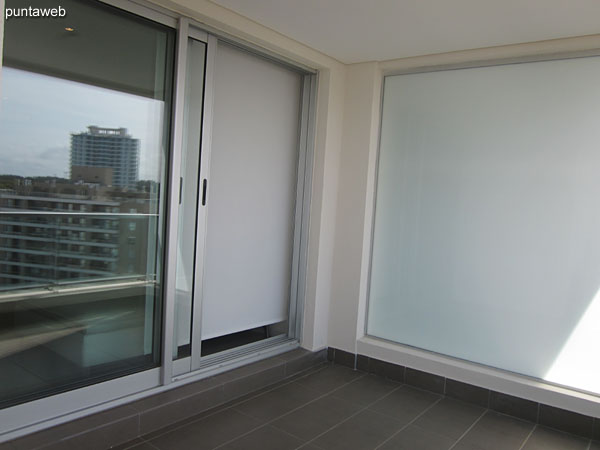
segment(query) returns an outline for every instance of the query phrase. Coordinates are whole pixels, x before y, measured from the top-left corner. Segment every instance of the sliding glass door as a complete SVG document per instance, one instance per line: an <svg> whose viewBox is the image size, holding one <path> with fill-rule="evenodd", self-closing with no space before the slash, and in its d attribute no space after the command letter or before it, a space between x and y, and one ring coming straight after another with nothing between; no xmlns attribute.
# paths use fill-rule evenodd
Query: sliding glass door
<svg viewBox="0 0 600 450"><path fill-rule="evenodd" d="M303 277L301 266L307 252L310 165L309 118L314 100L314 75L257 50L209 35L190 19L125 0L105 0L119 8L94 0L63 0L64 17L15 17L5 22L0 113L0 435L72 413L119 399L191 376L198 377L298 346ZM46 0L32 0L31 8L47 8ZM17 0L7 0L7 8L19 7Z"/></svg>
<svg viewBox="0 0 600 450"><path fill-rule="evenodd" d="M301 75L283 66L220 41L216 51L212 141L207 196L207 219L202 298L202 356L229 348L287 332L294 225L294 206L297 177Z"/></svg>
<svg viewBox="0 0 600 450"><path fill-rule="evenodd" d="M159 323L162 300L162 234L165 205L163 198L170 120L174 41L174 30L96 2L67 0L61 3L68 16L54 19L23 18L6 21L5 27L0 114L0 407L6 406L157 366L159 362L160 328ZM20 6L15 2L7 0L7 7ZM47 6L41 0L31 6Z"/></svg>
<svg viewBox="0 0 600 450"><path fill-rule="evenodd" d="M210 39L208 48L193 39L189 41L184 155L182 168L178 272L175 359L191 356L190 361L177 366L176 373L203 367L207 356L248 347L257 342L286 340L288 336L295 233L299 232L296 203L301 155L299 148L301 97L303 93L303 74L283 65L217 39ZM203 136L195 125L203 117ZM205 90L202 75L206 66ZM209 94L203 105L203 92Z"/></svg>
<svg viewBox="0 0 600 450"><path fill-rule="evenodd" d="M176 360L191 356L192 336L192 317L194 309L194 287L197 281L195 278L197 226L198 225L200 178L201 137L203 109L206 49L206 43L190 37L187 42L186 80L185 82L186 90L184 112L184 126L181 166L177 257L177 268L175 302L175 329L173 355Z"/></svg>

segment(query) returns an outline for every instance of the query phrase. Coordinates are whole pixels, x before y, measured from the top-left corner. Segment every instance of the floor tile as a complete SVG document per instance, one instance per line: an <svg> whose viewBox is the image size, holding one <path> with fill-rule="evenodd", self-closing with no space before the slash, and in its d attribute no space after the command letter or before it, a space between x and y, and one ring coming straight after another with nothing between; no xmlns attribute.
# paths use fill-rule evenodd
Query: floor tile
<svg viewBox="0 0 600 450"><path fill-rule="evenodd" d="M270 368L263 371L228 381L223 384L224 401L234 400L242 396L267 387L284 380L285 376L285 363L280 364L282 365Z"/></svg>
<svg viewBox="0 0 600 450"><path fill-rule="evenodd" d="M353 403L328 395L306 405L301 408L286 415L273 422L272 425L289 433L303 439L308 440L313 438L333 427L353 414L359 411L361 407Z"/></svg>
<svg viewBox="0 0 600 450"><path fill-rule="evenodd" d="M53 443L49 445L43 446L43 450L102 450L131 441L138 436L138 422L136 417L131 417L124 420L102 427L85 432ZM36 447L28 447L30 449Z"/></svg>
<svg viewBox="0 0 600 450"><path fill-rule="evenodd" d="M455 440L462 436L467 429L475 423L485 410L484 408L474 405L447 398L444 398L428 410L413 423L415 425L438 434L443 435Z"/></svg>
<svg viewBox="0 0 600 450"><path fill-rule="evenodd" d="M441 398L439 395L426 391L406 386L402 386L390 394L369 407L370 410L390 416L401 421L402 424L406 424L412 420Z"/></svg>
<svg viewBox="0 0 600 450"><path fill-rule="evenodd" d="M321 395L321 393L294 382L275 389L245 402L234 406L235 409L247 415L263 420L271 420L280 416L308 403Z"/></svg>
<svg viewBox="0 0 600 450"><path fill-rule="evenodd" d="M224 402L224 396L222 387L218 386L205 391L156 408L141 412L139 418L139 423L141 434L144 435L159 429L176 423L185 420L202 412L207 411Z"/></svg>
<svg viewBox="0 0 600 450"><path fill-rule="evenodd" d="M482 406L439 395L429 391L398 383L377 375L358 372L345 367L329 365L262 389L239 399L177 422L170 426L117 446L115 450L210 450L216 448L226 450L290 450L294 449L315 450L367 450L371 449L384 450L400 449L423 450L503 450L600 450L600 443L559 431L486 409ZM103 427L101 421L86 432L44 447L50 450L104 450L105 443L133 439L137 417L124 415L119 422L122 428ZM567 421L563 426L572 425L573 414L562 411L557 415L554 407L547 415L556 422ZM161 424L170 422L169 408L162 409L155 419ZM188 397L179 400L184 411L196 405ZM24 441L19 440L20 447L0 443L0 449L23 448ZM476 400L487 404L484 393L477 391ZM463 389L462 384L450 382L451 388ZM126 408L118 413L129 412Z"/></svg>
<svg viewBox="0 0 600 450"><path fill-rule="evenodd" d="M166 404L174 402L215 388L221 385L219 384L213 376L199 381L195 382L173 389L138 400L128 404L131 407L140 412L146 411L152 409L163 406Z"/></svg>
<svg viewBox="0 0 600 450"><path fill-rule="evenodd" d="M166 426L157 429L149 433L144 434L144 440L149 441L157 437L168 433L172 431L183 427L194 422L201 420L207 417L222 411L229 408L223 405L208 410Z"/></svg>
<svg viewBox="0 0 600 450"><path fill-rule="evenodd" d="M335 349L331 347L328 347L327 352L327 360L331 362L333 362L334 359Z"/></svg>
<svg viewBox="0 0 600 450"><path fill-rule="evenodd" d="M538 426L528 440L522 450L587 450L589 442L589 440L587 439L571 435L543 427Z"/></svg>
<svg viewBox="0 0 600 450"><path fill-rule="evenodd" d="M245 379L252 375L263 374L271 369L279 367L283 368L284 362L278 357L274 358L269 358L249 364L241 366L219 374L214 377L218 382L220 384L226 383L235 380Z"/></svg>
<svg viewBox="0 0 600 450"><path fill-rule="evenodd" d="M405 367L372 358L368 358L368 364L367 371L376 375L382 376L402 383L405 381Z"/></svg>
<svg viewBox="0 0 600 450"><path fill-rule="evenodd" d="M356 360L356 369L360 371L367 372L369 372L368 368L369 364L369 360L370 358L364 355L358 354L357 353Z"/></svg>
<svg viewBox="0 0 600 450"><path fill-rule="evenodd" d="M561 409L541 404L539 412L539 423L545 426L588 438L593 438L594 420L592 417Z"/></svg>
<svg viewBox="0 0 600 450"><path fill-rule="evenodd" d="M182 427L150 440L150 443L161 450L185 450L189 449L200 450L208 450L213 448L252 430L261 426L263 422L231 409L228 409Z"/></svg>
<svg viewBox="0 0 600 450"><path fill-rule="evenodd" d="M365 410L318 437L312 444L327 450L365 450L372 449L383 442L390 437L401 428L402 423L394 418L377 413L373 411Z"/></svg>
<svg viewBox="0 0 600 450"><path fill-rule="evenodd" d="M533 401L494 391L491 390L489 400L489 408L495 411L523 419L532 422L537 423L538 419L539 404Z"/></svg>
<svg viewBox="0 0 600 450"><path fill-rule="evenodd" d="M416 387L434 392L440 394L444 394L445 378L441 376L421 371L407 367L405 370L405 383Z"/></svg>
<svg viewBox="0 0 600 450"><path fill-rule="evenodd" d="M303 349L305 353L301 356L296 358L286 360L285 371L286 377L305 371L308 367L313 367L322 363L325 363L326 359L326 352L323 350L319 352L313 353Z"/></svg>
<svg viewBox="0 0 600 450"><path fill-rule="evenodd" d="M137 438L128 442L112 447L111 446L111 450L128 450L132 448L134 448L140 444L143 444L145 441L141 438ZM0 450L2 450L1 447L0 445Z"/></svg>
<svg viewBox="0 0 600 450"><path fill-rule="evenodd" d="M376 450L447 450L454 444L455 440L446 436L442 436L432 432L415 426L409 425Z"/></svg>
<svg viewBox="0 0 600 450"><path fill-rule="evenodd" d="M451 379L446 379L445 395L463 401L476 404L483 407L488 408L489 402L490 390Z"/></svg>
<svg viewBox="0 0 600 450"><path fill-rule="evenodd" d="M124 405L78 419L25 436L12 442L12 446L17 450L29 450L33 448L37 448L52 442L57 442L72 437L80 435L97 436L107 435L108 438L119 436L123 438L121 442L125 442L136 438L138 434L129 428L133 423L137 422L137 414L136 410Z"/></svg>
<svg viewBox="0 0 600 450"><path fill-rule="evenodd" d="M271 426L267 425L241 437L219 448L219 450L290 450L295 449L302 445L303 441L282 431Z"/></svg>
<svg viewBox="0 0 600 450"><path fill-rule="evenodd" d="M131 447L126 447L126 450L157 450L157 448L148 442L142 442L138 444Z"/></svg>
<svg viewBox="0 0 600 450"><path fill-rule="evenodd" d="M306 387L313 389L322 393L327 393L344 385L362 376L365 376L365 374L351 369L347 367L336 365L331 365L319 371L298 379L296 381Z"/></svg>
<svg viewBox="0 0 600 450"><path fill-rule="evenodd" d="M282 361L288 361L298 359L307 356L311 356L316 354L308 350L301 348L296 348L296 349L279 354L273 358L284 360Z"/></svg>
<svg viewBox="0 0 600 450"><path fill-rule="evenodd" d="M490 411L488 411L477 423L458 443L452 450L518 450L530 433L534 426L532 423Z"/></svg>
<svg viewBox="0 0 600 450"><path fill-rule="evenodd" d="M391 392L396 388L401 387L399 383L377 376L371 375L366 375L347 384L333 392L332 395L352 403L364 406L373 403Z"/></svg>
<svg viewBox="0 0 600 450"><path fill-rule="evenodd" d="M338 349L336 349L334 356L334 361L336 364L346 366L352 369L356 368L355 367L356 361L356 357L354 353L349 352Z"/></svg>

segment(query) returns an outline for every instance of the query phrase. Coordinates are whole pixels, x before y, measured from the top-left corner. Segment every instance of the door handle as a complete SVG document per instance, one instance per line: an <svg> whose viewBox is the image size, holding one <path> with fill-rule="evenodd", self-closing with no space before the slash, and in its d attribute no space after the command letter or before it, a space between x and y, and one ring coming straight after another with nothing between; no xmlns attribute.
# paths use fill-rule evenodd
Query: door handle
<svg viewBox="0 0 600 450"><path fill-rule="evenodd" d="M203 180L202 191L202 206L205 206L206 204L207 183L207 178Z"/></svg>

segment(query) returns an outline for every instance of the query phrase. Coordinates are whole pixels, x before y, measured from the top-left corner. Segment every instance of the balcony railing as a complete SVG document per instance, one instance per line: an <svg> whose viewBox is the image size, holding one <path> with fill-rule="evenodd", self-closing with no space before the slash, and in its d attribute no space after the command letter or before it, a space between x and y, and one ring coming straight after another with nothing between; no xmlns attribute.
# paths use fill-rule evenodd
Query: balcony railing
<svg viewBox="0 0 600 450"><path fill-rule="evenodd" d="M4 292L35 288L53 289L68 284L107 280L123 277L129 280L133 278L154 279L156 270L156 249L158 233L158 215L145 213L116 213L64 211L1 210L0 215L0 292ZM78 223L83 219L85 224Z"/></svg>

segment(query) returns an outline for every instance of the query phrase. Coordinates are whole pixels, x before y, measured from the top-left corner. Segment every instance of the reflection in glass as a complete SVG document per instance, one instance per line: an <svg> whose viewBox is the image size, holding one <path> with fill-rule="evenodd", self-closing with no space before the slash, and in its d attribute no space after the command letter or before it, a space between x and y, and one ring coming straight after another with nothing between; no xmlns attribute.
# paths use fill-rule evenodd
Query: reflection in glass
<svg viewBox="0 0 600 450"><path fill-rule="evenodd" d="M161 298L160 275L161 248L159 239L164 206L161 200L165 161L172 62L173 34L170 30L94 2L64 1L67 19L46 20L23 19L6 24L5 30L0 112L0 406L5 406L157 365L157 321ZM77 31L66 36L58 32L68 25ZM92 71L100 58L102 67Z"/></svg>

